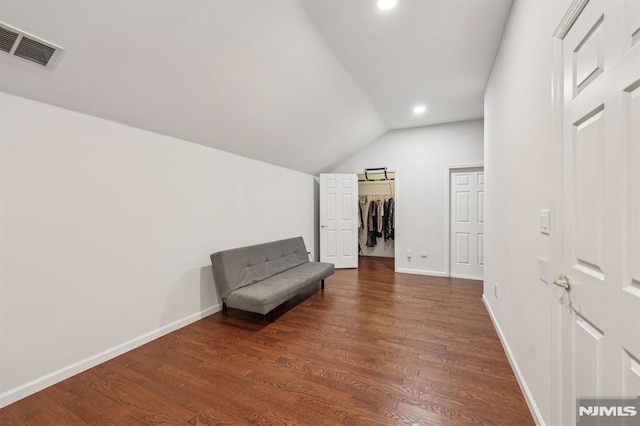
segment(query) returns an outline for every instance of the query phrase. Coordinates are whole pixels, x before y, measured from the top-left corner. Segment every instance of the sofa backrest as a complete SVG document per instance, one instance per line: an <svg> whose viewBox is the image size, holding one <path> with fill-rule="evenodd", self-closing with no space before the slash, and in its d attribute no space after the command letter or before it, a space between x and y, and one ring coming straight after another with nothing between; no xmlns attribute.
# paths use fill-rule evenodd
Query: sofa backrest
<svg viewBox="0 0 640 426"><path fill-rule="evenodd" d="M302 237L293 238L221 251L211 254L211 259L215 284L221 298L225 299L229 293L237 289L265 279L309 261L307 251Z"/></svg>

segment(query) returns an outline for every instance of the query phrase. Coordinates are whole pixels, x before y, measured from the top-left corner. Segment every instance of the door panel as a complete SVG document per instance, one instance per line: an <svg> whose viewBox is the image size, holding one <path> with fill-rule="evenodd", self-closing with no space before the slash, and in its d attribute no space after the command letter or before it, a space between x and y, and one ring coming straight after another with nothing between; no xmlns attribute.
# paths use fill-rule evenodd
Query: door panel
<svg viewBox="0 0 640 426"><path fill-rule="evenodd" d="M640 3L636 0L625 0L624 8L624 18L625 18L623 35L624 39L624 45L625 53L630 49L640 43Z"/></svg>
<svg viewBox="0 0 640 426"><path fill-rule="evenodd" d="M350 221L354 220L353 213L353 209L352 207L354 202L357 202L357 197L355 197L350 193L342 193L342 220L346 221Z"/></svg>
<svg viewBox="0 0 640 426"><path fill-rule="evenodd" d="M469 233L456 233L456 263L460 265L468 265L470 256L469 251L470 244L469 243Z"/></svg>
<svg viewBox="0 0 640 426"><path fill-rule="evenodd" d="M470 177L468 173L459 173L455 175L455 181L456 185L461 186L465 186L470 184Z"/></svg>
<svg viewBox="0 0 640 426"><path fill-rule="evenodd" d="M477 279L483 279L484 254L483 250L484 202L484 174L481 168L464 169L452 170L450 177L451 192L450 197L450 276L455 277Z"/></svg>
<svg viewBox="0 0 640 426"><path fill-rule="evenodd" d="M637 261L640 257L640 138L640 84L637 84L626 92L626 108L628 113L627 132L628 133L626 150L628 159L627 168L629 175L628 181L629 185L627 208L627 217L629 221L629 244L626 264L627 266L627 271L625 280L627 289L640 297L640 262Z"/></svg>
<svg viewBox="0 0 640 426"><path fill-rule="evenodd" d="M600 385L602 381L603 370L602 359L603 343L604 337L603 333L579 315L575 315L574 330L574 352L581 355L576 360L575 370L582 373L576 376L575 385L577 395L583 397L601 395Z"/></svg>
<svg viewBox="0 0 640 426"><path fill-rule="evenodd" d="M468 191L458 191L456 194L455 211L456 209L456 222L460 224L461 223L469 223L470 218L469 205L469 195L470 195ZM460 183L458 187L462 186Z"/></svg>
<svg viewBox="0 0 640 426"><path fill-rule="evenodd" d="M577 262L583 268L584 272L591 273L600 279L604 279L601 264L602 233L603 227L603 186L604 132L605 109L599 105L598 108L585 117L580 119L574 126L575 175L576 179L576 240L575 245Z"/></svg>
<svg viewBox="0 0 640 426"><path fill-rule="evenodd" d="M479 189L478 194L477 211L478 223L484 224L484 191ZM483 183L480 183L480 176L479 174L478 179L479 180L478 184L483 186Z"/></svg>
<svg viewBox="0 0 640 426"><path fill-rule="evenodd" d="M574 92L576 95L585 88L599 76L603 71L603 51L602 34L601 30L604 19L602 15L579 43L574 52L573 78L574 84Z"/></svg>
<svg viewBox="0 0 640 426"><path fill-rule="evenodd" d="M358 257L357 234L358 220L357 209L358 195L357 176L353 174L320 174L320 261L334 263L336 268L358 268Z"/></svg>
<svg viewBox="0 0 640 426"><path fill-rule="evenodd" d="M325 256L321 257L321 261L327 261L327 259L332 259L337 257L338 240L337 235L336 237L337 232L334 228L329 230L325 230L325 242L323 247L325 251Z"/></svg>
<svg viewBox="0 0 640 426"><path fill-rule="evenodd" d="M623 391L625 395L640 395L640 362L637 357L633 356L632 354L625 350L623 356L624 359L623 364Z"/></svg>
<svg viewBox="0 0 640 426"><path fill-rule="evenodd" d="M335 222L337 218L336 213L337 204L336 197L336 193L330 193L325 195L325 220L328 222Z"/></svg>

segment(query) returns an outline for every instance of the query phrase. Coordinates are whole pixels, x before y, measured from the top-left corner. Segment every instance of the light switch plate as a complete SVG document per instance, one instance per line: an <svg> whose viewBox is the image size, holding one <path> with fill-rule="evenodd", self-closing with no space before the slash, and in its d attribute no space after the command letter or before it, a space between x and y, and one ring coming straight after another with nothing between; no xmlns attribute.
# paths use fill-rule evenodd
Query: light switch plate
<svg viewBox="0 0 640 426"><path fill-rule="evenodd" d="M550 210L546 209L544 209L540 211L540 232L545 235L550 235Z"/></svg>
<svg viewBox="0 0 640 426"><path fill-rule="evenodd" d="M550 274L549 270L550 268L549 260L546 258L542 257L538 257L539 273L539 277L541 281L547 284L550 284L552 280Z"/></svg>

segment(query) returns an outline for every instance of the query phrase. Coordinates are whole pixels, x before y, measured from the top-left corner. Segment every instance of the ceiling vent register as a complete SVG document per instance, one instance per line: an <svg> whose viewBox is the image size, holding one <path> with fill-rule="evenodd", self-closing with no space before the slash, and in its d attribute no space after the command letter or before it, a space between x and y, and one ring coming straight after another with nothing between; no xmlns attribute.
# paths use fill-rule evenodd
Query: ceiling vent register
<svg viewBox="0 0 640 426"><path fill-rule="evenodd" d="M4 52L40 65L49 68L56 62L63 50L63 48L54 44L33 36L16 28L0 22L0 51Z"/></svg>

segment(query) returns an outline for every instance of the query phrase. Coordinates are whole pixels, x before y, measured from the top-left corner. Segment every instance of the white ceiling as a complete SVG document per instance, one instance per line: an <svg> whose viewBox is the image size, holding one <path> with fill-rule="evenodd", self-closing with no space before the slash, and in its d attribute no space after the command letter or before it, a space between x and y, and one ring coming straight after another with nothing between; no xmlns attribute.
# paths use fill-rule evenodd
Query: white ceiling
<svg viewBox="0 0 640 426"><path fill-rule="evenodd" d="M340 163L391 129L478 118L483 115L483 91L512 0L399 0L396 8L382 14L371 0L228 0L26 1L0 0L0 21L64 47L66 51L52 71L0 53L0 90L18 95L313 174ZM422 117L411 117L411 107L417 102L425 102L430 110Z"/></svg>
<svg viewBox="0 0 640 426"><path fill-rule="evenodd" d="M399 0L396 7L389 11L382 11L374 7L376 0L302 0L311 18L340 61L368 95L388 128L395 129L482 118L484 90L511 6L512 0ZM425 114L414 118L411 111L414 104L425 104L429 111Z"/></svg>

